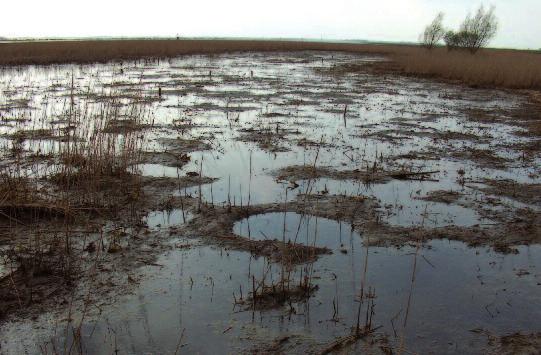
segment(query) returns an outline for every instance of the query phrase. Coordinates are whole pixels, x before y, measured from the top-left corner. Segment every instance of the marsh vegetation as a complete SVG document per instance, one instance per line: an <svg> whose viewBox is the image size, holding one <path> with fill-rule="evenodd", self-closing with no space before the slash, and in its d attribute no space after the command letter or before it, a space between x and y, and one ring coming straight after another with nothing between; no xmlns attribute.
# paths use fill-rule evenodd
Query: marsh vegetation
<svg viewBox="0 0 541 355"><path fill-rule="evenodd" d="M82 59L82 48L60 61L56 48L48 58L44 53L57 45L67 51L74 43L10 44L14 62L57 65L5 67L0 70L0 353L143 353L290 352L451 353L508 352L538 348L540 328L541 178L541 116L539 56L535 53L481 50L475 55L435 48L427 56L424 48L268 42L229 44L235 53L209 54L207 44L192 42L195 54L159 59L192 51L174 41L146 42L148 49L129 41L119 46L97 42L94 60L118 60L99 64L58 64ZM420 73L463 82L443 82L416 75ZM507 61L528 63L511 72Z"/></svg>

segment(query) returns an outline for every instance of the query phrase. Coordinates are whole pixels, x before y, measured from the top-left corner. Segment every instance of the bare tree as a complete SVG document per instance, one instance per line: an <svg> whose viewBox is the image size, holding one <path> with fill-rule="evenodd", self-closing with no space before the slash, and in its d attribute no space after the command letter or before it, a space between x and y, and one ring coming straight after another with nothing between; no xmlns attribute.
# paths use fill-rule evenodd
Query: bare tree
<svg viewBox="0 0 541 355"><path fill-rule="evenodd" d="M485 47L496 34L498 26L498 21L494 13L495 8L492 6L489 10L485 10L484 6L481 5L474 16L468 15L462 24L457 35L460 43L460 46L469 49L472 53L476 53L480 48Z"/></svg>
<svg viewBox="0 0 541 355"><path fill-rule="evenodd" d="M421 42L423 46L429 49L434 48L437 43L444 37L445 31L443 25L443 19L444 15L441 11L430 24L426 27L424 31L421 35Z"/></svg>

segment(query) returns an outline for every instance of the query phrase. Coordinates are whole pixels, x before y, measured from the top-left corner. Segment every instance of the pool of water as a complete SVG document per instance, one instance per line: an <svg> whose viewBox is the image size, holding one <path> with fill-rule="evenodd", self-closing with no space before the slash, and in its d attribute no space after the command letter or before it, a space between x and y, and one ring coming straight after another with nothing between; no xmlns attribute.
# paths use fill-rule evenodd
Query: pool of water
<svg viewBox="0 0 541 355"><path fill-rule="evenodd" d="M132 295L125 296L104 310L101 317L83 324L82 346L85 352L147 352L174 353L177 346L189 353L238 352L283 334L295 334L305 340L300 343L313 349L347 333L356 322L357 298L362 284L375 292L375 308L374 323L393 345L403 344L408 351L420 353L479 353L485 348L487 339L479 330L498 334L519 331L540 331L541 251L541 246L519 247L519 254L502 255L485 248L470 248L460 242L434 240L418 248L406 247L399 249L362 246L362 236L352 231L347 224L327 219L292 213L272 213L253 216L236 224L235 232L244 237L261 240L268 238L294 239L303 244L329 247L334 254L321 256L314 264L299 265L291 271L290 277L294 280L310 269L313 284L319 288L309 300L293 305L295 313L291 314L288 307L264 311L246 311L233 304L243 291L245 298L251 287L252 277L265 278L267 284L280 279L283 268L263 258L254 258L247 253L206 246L189 249L174 249L161 256L154 267L144 268L145 277ZM72 336L55 336L52 340L56 345L71 344ZM14 341L5 339L9 348L14 345ZM41 338L42 343L51 340Z"/></svg>

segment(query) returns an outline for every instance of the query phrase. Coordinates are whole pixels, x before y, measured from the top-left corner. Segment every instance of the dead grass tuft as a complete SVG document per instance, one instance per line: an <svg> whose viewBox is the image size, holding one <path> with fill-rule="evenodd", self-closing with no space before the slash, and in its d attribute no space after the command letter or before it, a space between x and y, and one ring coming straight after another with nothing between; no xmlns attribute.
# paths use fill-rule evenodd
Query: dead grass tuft
<svg viewBox="0 0 541 355"><path fill-rule="evenodd" d="M304 277L299 283L286 279L282 279L276 283L272 283L269 285L264 285L264 280L260 282L254 283L255 290L250 293L248 297L236 300L235 304L248 309L264 310L275 309L288 304L290 305L308 300L318 289L318 286L311 284L309 277Z"/></svg>

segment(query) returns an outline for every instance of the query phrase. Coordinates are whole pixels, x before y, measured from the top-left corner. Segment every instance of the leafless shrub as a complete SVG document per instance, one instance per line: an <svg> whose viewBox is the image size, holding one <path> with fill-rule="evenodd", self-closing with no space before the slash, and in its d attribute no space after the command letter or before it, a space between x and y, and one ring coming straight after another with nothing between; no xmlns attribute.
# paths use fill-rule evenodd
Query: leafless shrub
<svg viewBox="0 0 541 355"><path fill-rule="evenodd" d="M450 31L446 32L443 37L448 49L451 50L459 48L463 48L468 50L472 53L476 53L481 48L485 47L496 34L498 26L498 21L494 13L494 6L487 10L482 6L477 11L475 16L468 15L461 25L458 32Z"/></svg>
<svg viewBox="0 0 541 355"><path fill-rule="evenodd" d="M485 47L496 34L498 26L498 21L494 13L495 8L493 7L486 11L485 10L484 6L480 6L475 16L468 15L460 27L460 37L462 42L462 46L468 49L473 53L477 52L480 48Z"/></svg>
<svg viewBox="0 0 541 355"><path fill-rule="evenodd" d="M443 39L445 32L443 25L443 19L444 15L441 11L434 19L425 29L421 36L421 42L424 47L428 49L431 49L435 47L439 41Z"/></svg>

